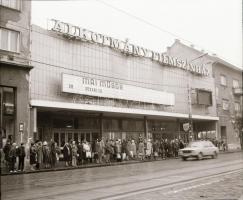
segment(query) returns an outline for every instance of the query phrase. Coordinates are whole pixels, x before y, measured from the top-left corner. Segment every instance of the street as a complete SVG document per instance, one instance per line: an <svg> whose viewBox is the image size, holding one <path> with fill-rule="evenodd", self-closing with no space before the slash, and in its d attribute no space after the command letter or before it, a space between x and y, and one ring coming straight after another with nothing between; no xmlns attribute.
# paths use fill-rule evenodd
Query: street
<svg viewBox="0 0 243 200"><path fill-rule="evenodd" d="M108 200L117 199L141 200L150 199L193 199L231 200L243 198L243 155L241 151L236 153L230 153L222 154L216 159L212 159L181 161L181 159L173 159L153 162L149 162L134 164L81 169L63 171L38 173L6 176L1 176L1 191L3 200L27 200L48 199L57 200L104 199Z"/></svg>

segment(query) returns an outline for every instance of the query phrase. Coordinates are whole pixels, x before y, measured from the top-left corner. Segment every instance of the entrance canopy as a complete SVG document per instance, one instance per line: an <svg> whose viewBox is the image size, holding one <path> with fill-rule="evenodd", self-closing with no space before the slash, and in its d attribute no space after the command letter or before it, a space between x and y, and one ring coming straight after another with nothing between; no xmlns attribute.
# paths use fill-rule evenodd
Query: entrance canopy
<svg viewBox="0 0 243 200"><path fill-rule="evenodd" d="M31 100L30 102L31 106L35 107L50 108L64 109L77 110L88 112L95 112L104 113L108 115L117 115L121 116L123 115L127 116L129 115L135 117L141 117L146 116L150 118L176 118L187 119L189 114L160 111L150 110L141 109L129 108L124 108L108 106L93 105L87 104L68 103L66 102L47 101L45 100ZM219 119L220 118L214 116L198 115L192 115L192 119L194 120L207 121L218 121Z"/></svg>

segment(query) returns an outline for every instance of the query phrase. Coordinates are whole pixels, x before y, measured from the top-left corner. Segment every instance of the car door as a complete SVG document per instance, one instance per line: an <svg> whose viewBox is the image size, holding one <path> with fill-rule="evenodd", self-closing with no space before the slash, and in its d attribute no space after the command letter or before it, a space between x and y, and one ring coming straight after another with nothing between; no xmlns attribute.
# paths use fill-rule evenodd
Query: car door
<svg viewBox="0 0 243 200"><path fill-rule="evenodd" d="M209 145L207 141L204 141L202 147L203 145L203 155L209 155L209 151L210 153L209 149Z"/></svg>
<svg viewBox="0 0 243 200"><path fill-rule="evenodd" d="M212 143L213 142L208 141L208 155L214 155L215 147Z"/></svg>

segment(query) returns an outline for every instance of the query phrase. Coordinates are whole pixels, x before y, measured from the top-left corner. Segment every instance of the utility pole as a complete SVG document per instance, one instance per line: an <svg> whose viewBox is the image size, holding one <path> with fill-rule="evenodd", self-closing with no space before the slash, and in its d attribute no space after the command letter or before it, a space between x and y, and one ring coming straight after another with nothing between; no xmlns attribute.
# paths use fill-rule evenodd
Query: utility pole
<svg viewBox="0 0 243 200"><path fill-rule="evenodd" d="M192 109L191 94L191 89L189 77L188 75L188 82L187 86L188 92L188 110L189 112L188 116L189 122L189 128L190 126L189 131L189 141L193 141L194 140L193 129L192 113Z"/></svg>
<svg viewBox="0 0 243 200"><path fill-rule="evenodd" d="M188 84L187 82L188 96L188 107L189 115L188 113L189 127L189 140L192 141L194 140L193 126L192 113L192 107L191 94L192 88L191 90L190 79L190 73L191 72L187 71L187 76ZM208 53L204 53L195 58L189 61L192 62L207 55L208 55Z"/></svg>

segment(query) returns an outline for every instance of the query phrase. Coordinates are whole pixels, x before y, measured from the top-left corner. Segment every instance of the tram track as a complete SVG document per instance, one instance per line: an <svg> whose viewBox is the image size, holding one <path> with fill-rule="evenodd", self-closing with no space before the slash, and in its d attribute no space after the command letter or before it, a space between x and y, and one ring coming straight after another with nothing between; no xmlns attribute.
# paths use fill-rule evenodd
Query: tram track
<svg viewBox="0 0 243 200"><path fill-rule="evenodd" d="M142 194L156 191L173 187L182 185L189 184L200 181L204 180L208 180L212 178L215 178L223 176L232 174L237 173L243 172L243 169L237 169L233 170L230 170L228 171L202 177L198 177L180 181L166 184L162 184L157 186L152 187L148 187L144 189L142 189L131 191L124 193L117 194L99 198L95 198L91 200L115 200L125 198L130 196ZM189 187L186 187L182 189L176 191L177 192L188 190L194 188L201 186L212 184L218 182L222 181L219 178L219 180L207 182L203 184L200 184ZM171 191L167 192L163 194L175 193L175 191Z"/></svg>
<svg viewBox="0 0 243 200"><path fill-rule="evenodd" d="M236 173L243 170L242 166L243 162L239 161L241 162L225 164L218 166L214 166L207 168L202 169L205 172L209 172L214 169L221 170L225 168L238 167L237 169L229 170L224 171L219 173L215 173L210 175L204 175L205 173L200 176L195 177L169 183L158 184L154 186L141 188L125 192L119 193L113 195L101 196L97 198L92 198L90 199L99 200L97 199L109 200L118 199L138 194L147 193L153 191L164 189L167 187L171 187L190 183L202 180L204 180L232 173ZM132 185L138 183L138 180L126 181L128 182L113 184L114 185L107 184L99 186L86 188L82 188L72 187L72 185L78 185L83 183L82 181L78 181L70 184L66 184L64 179L63 183L65 183L63 187L67 187L71 188L67 191L63 190L56 191L52 191L56 189L54 188L50 193L46 192L40 196L33 197L29 198L24 198L24 200L50 199L58 199L64 196L67 196L71 194L79 196L85 193L91 193L96 191L100 191L104 190L108 188L110 189L119 187L123 187L128 185ZM194 169L187 172L181 172L173 173L155 177L140 180L144 182L143 186L149 185L149 181L155 181L155 180L159 181L158 183L164 179L168 179L171 177L182 176L180 175L186 176L189 174L197 173L198 169ZM9 192L14 191L10 189ZM176 169L172 169L175 171ZM56 186L58 185L54 185L54 187ZM35 187L34 189L36 189L36 185Z"/></svg>
<svg viewBox="0 0 243 200"><path fill-rule="evenodd" d="M24 187L31 187L49 188L53 183L53 186L57 187L59 186L63 186L64 181L65 182L65 186L69 186L76 185L84 183L84 180L80 179L73 181L72 179L70 183L66 182L69 180L63 179L57 182L56 180L50 181L43 179L43 183L42 181L41 183L39 179L35 184L31 183L31 182L27 184L27 183L22 187L17 186L19 187L13 188L9 187L5 189L6 192L11 191L22 189L24 189ZM180 168L175 168L167 171L171 172L165 175L149 178L142 179L143 182L147 182L156 179L160 179L167 178L173 176L180 176L181 174L181 172L170 174L174 171L178 170ZM241 162L236 162L228 164L224 164L219 166L215 166L207 168L203 168L203 170L205 170L209 171L213 169L218 169L227 167L234 166L237 164L238 164L242 163L242 167L243 165L243 161L239 161ZM104 189L108 187L107 185L103 185L103 186L92 187L87 189L82 189L78 191L90 191L98 189ZM137 183L137 180L130 180L132 181L128 181L125 183L119 183L112 185L112 187L121 186L122 186L125 184L132 184ZM187 171L183 172L183 176L184 175L196 172L198 171L197 167L196 169L190 170L188 173ZM88 180L90 181L85 181L85 183L92 182L94 182L94 180ZM155 170L157 171L153 171L153 173L159 172L159 170Z"/></svg>

